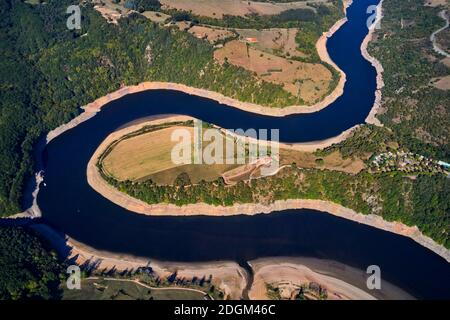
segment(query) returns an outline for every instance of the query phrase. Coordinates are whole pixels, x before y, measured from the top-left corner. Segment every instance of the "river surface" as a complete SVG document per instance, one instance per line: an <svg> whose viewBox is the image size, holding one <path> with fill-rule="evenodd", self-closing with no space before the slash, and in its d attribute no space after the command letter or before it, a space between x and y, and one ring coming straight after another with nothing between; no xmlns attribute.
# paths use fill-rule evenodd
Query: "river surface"
<svg viewBox="0 0 450 320"><path fill-rule="evenodd" d="M153 217L140 215L126 210L110 202L94 191L87 183L86 172L87 163L99 144L114 130L132 121L157 114L186 114L229 129L242 128L280 128L280 139L285 142L306 142L333 137L353 126L364 122L374 102L376 83L376 70L361 56L360 45L367 32L366 22L368 15L366 11L368 5L377 4L378 0L356 0L348 10L349 21L334 34L327 44L330 56L348 76L344 94L328 107L317 113L294 115L281 118L264 116L246 112L205 99L173 91L150 91L129 95L108 104L93 118L68 131L52 141L43 152L43 164L45 171L45 179L37 198L45 222L72 237L97 249L169 261L191 261L234 260L240 262L261 257L286 256L307 256L334 260L364 270L370 265L376 264L381 267L383 278L419 298L450 298L450 265L442 258L410 239L320 212L309 210L288 210L267 215L223 217Z"/></svg>

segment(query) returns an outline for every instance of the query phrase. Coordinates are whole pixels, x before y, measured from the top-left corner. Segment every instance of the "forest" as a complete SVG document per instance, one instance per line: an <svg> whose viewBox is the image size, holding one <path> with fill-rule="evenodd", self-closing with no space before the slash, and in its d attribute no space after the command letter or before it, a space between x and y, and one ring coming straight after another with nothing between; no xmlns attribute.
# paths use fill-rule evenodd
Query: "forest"
<svg viewBox="0 0 450 320"><path fill-rule="evenodd" d="M124 6L129 9L135 10L139 12L148 11L156 11L160 9L161 7L161 3L157 0L126 0ZM116 3L120 2L120 0L115 0Z"/></svg>
<svg viewBox="0 0 450 320"><path fill-rule="evenodd" d="M445 161L450 162L450 94L448 90L441 90L429 84L431 79L449 75L450 67L445 65L442 61L444 57L433 51L429 38L432 33L444 25L444 21L438 17L438 12L443 8L424 6L422 0L407 0L397 1L392 0L383 2L383 8L384 16L381 22L381 28L377 30L375 40L369 43L369 53L377 58L384 67L383 79L386 84L382 91L382 110L378 117L384 125L392 130L398 142L413 152Z"/></svg>
<svg viewBox="0 0 450 320"><path fill-rule="evenodd" d="M30 229L22 227L0 227L0 300L37 299L53 299L61 297L60 283L65 277L65 271L64 264L59 261L56 253L50 250Z"/></svg>

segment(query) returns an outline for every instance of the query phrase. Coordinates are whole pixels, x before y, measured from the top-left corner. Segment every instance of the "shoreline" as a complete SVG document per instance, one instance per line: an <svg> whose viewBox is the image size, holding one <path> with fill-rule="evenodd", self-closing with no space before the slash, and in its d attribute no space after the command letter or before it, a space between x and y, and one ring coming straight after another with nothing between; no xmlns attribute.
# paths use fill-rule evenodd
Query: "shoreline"
<svg viewBox="0 0 450 320"><path fill-rule="evenodd" d="M417 226L411 227L399 222L390 222L385 220L380 216L371 214L366 215L332 202L324 200L308 199L300 199L278 200L269 205L255 204L236 204L232 206L215 206L204 203L191 204L182 206L177 206L173 204L155 204L151 205L139 200L119 191L107 183L100 175L95 165L89 165L87 171L89 185L97 192L108 200L125 209L139 214L155 216L223 216L246 215L269 214L280 211L296 209L307 209L319 211L386 231L410 238L419 244L440 256L450 263L450 251L427 236L421 233Z"/></svg>
<svg viewBox="0 0 450 320"><path fill-rule="evenodd" d="M3 219L23 219L21 218L29 219L33 219L42 217L42 213L38 205L37 200L37 196L39 192L41 183L44 181L43 170L36 172L34 177L35 181L34 182L36 186L32 193L32 204L29 208L22 212L13 215L8 217L4 217Z"/></svg>
<svg viewBox="0 0 450 320"><path fill-rule="evenodd" d="M254 269L254 281L248 293L250 300L270 300L266 287L268 283L279 290L280 297L291 300L300 286L304 285L308 286L311 282L323 288L327 290L327 300L376 300L376 298L368 293L353 285L331 276L318 273L303 265L299 265L289 262L276 262L272 264L265 263L258 261L257 265Z"/></svg>
<svg viewBox="0 0 450 320"><path fill-rule="evenodd" d="M127 194L121 192L109 184L102 178L96 165L99 157L110 144L125 134L136 131L145 126L151 124L155 125L172 121L185 121L194 119L188 116L174 116L160 117L153 120L149 119L143 122L120 129L110 134L100 145L89 160L86 170L88 184L98 193L108 200L125 209L140 214L158 216L196 216L200 215L215 216L229 216L243 214L247 215L268 214L273 212L294 209L311 209L331 214L343 218L408 237L442 257L450 264L450 251L430 238L422 234L416 226L411 227L399 222L390 222L377 215L365 215L335 203L323 200L301 199L278 200L269 205L255 204L235 204L231 206L215 206L204 203L188 204L181 207L173 204L148 204ZM297 150L303 146L287 145L287 147Z"/></svg>
<svg viewBox="0 0 450 320"><path fill-rule="evenodd" d="M61 234L44 224L35 224L30 227L43 237L55 247L60 255L67 256L68 260L79 265L86 264L93 267L97 270L109 270L114 269L118 271L132 270L141 267L150 267L157 276L167 277L177 272L177 277L186 279L208 277L212 276L212 282L229 297L235 300L243 298L243 294L251 278L249 277L248 272L235 261L172 262L124 254L98 250ZM261 267L270 267L272 273L278 274L276 278L283 278L283 272L278 268L288 266L299 268L306 268L319 277L326 277L332 280L331 284L340 283L343 290L350 289L351 293L356 289L365 293L364 297L371 294L377 299L415 299L410 294L398 287L384 280L381 291L368 291L365 282L368 274L364 271L336 261L311 257L281 257L264 257L251 260L247 262L249 266L256 275ZM255 280L251 283L249 295L252 296L251 291L255 284ZM320 282L327 286L329 282Z"/></svg>
<svg viewBox="0 0 450 320"><path fill-rule="evenodd" d="M128 254L115 253L96 249L58 232L53 229L49 226L44 224L35 224L30 227L50 243L57 250L59 255L65 257L67 261L74 263L79 266L85 265L96 270L106 270L129 271L134 270L140 267L150 267L154 274L162 278L166 278L176 273L177 278L182 278L191 279L195 277L199 279L203 277L206 279L212 275L213 283L227 295L234 299L240 299L243 291L247 284L248 279L247 272L234 261L189 262L169 262L143 257L139 257Z"/></svg>
<svg viewBox="0 0 450 320"><path fill-rule="evenodd" d="M124 87L97 99L81 108L83 112L72 120L52 130L48 133L46 138L47 144L63 133L75 127L79 124L95 116L106 105L110 102L121 98L129 94L141 92L149 90L172 90L213 100L219 103L248 112L278 117L288 116L293 114L312 113L322 110L337 99L343 92L341 92L333 99L327 101L326 105L317 107L316 109L312 106L290 106L277 109L239 101L216 92L175 83L163 82L143 82L137 85L133 86ZM369 61L377 70L377 89L375 92L376 98L369 114L365 120L366 123L381 126L382 124L375 117L381 105L381 89L385 86L382 77L383 68L380 62L367 52L367 46L373 36L374 28L371 28L361 44L361 53L365 59ZM333 25L328 32L323 33L316 44L317 49L321 60L329 63L344 75L340 77L340 82L343 81L342 86L342 91L346 80L346 75L331 59L326 48L327 39L333 35L348 19L344 17ZM303 151L314 151L320 148L324 148L343 141L348 138L352 131L359 127L362 124L351 127L336 136L322 140L294 144L304 147ZM353 2L353 0L344 0L344 12ZM377 15L382 14L381 7L383 0L378 4ZM322 102L327 100L329 94ZM317 146L315 150L311 145ZM338 85L334 91L340 86Z"/></svg>
<svg viewBox="0 0 450 320"><path fill-rule="evenodd" d="M278 108L264 106L253 103L240 101L226 96L220 93L205 89L192 87L179 83L152 81L143 82L136 85L126 86L104 96L99 98L83 107L84 111L95 113L101 111L101 108L110 102L121 98L129 94L152 90L172 90L208 99L248 112L277 117L281 117L294 114L313 113L322 110L332 103L343 94L346 79L346 75L334 62L329 56L326 45L328 39L344 25L349 20L346 16L339 20L327 31L323 33L316 43L316 49L321 60L331 65L341 75L337 86L332 92L319 102L313 105L295 105ZM353 0L343 0L343 8L345 15L348 7L352 4ZM48 142L58 135L57 131L49 136ZM80 119L81 122L88 119ZM75 122L70 125L76 125Z"/></svg>
<svg viewBox="0 0 450 320"><path fill-rule="evenodd" d="M361 45L361 52L364 58L371 63L376 70L376 82L375 99L374 104L371 110L365 120L366 123L371 124L378 126L383 126L383 125L378 118L376 118L377 113L380 111L382 103L382 90L385 84L382 75L384 71L382 64L374 57L369 54L368 49L368 45L370 41L372 41L375 31L377 27L377 23L381 23L383 16L383 10L382 8L383 0L380 0L376 10L376 20L373 25L369 28L369 32L363 41Z"/></svg>
<svg viewBox="0 0 450 320"><path fill-rule="evenodd" d="M248 262L254 273L254 281L249 293L250 298L265 298L261 291L265 289L262 285L265 283L278 283L290 287L307 282L313 282L318 283L326 288L329 294L328 298L331 300L344 300L405 299L415 299L413 296L400 288L388 282L383 280L382 286L382 290L368 290L366 283L368 275L365 271L337 262L330 260L308 257L268 257L266 258L259 258Z"/></svg>
<svg viewBox="0 0 450 320"><path fill-rule="evenodd" d="M254 110L249 110L230 104L230 101L235 101L239 104L239 101L223 96L223 101L207 96L204 96L200 93L205 92L205 94L214 94L214 92L210 92L178 84L158 82L153 82L149 84L156 86L153 88L143 89L139 91L162 89L182 91L186 93L203 97L215 100L220 103L228 104L233 107L246 111L271 115L276 116L283 116L295 113L312 113L320 110L326 107L340 96L342 92L326 105L321 107L317 110L313 110L313 107L304 106L301 108L308 108L308 110L296 111L291 111L287 110L285 114L279 114L281 115L266 113L272 108L257 106L256 104ZM52 140L64 132L91 118L96 115L96 113L100 111L101 107L109 102L120 98L130 93L135 93L133 92L122 92L122 90L129 88L122 88L117 91L99 99L83 107L84 111L77 117L73 119L68 123L57 128L48 133L47 138L47 144ZM380 108L381 100L381 90L384 85L381 74L383 71L381 64L374 58L369 55L367 51L367 45L372 38L372 32L374 31L369 30L369 33L364 40L361 46L362 55L377 69L377 80L376 101L370 112L368 117L366 119L366 123L372 123L377 125L381 125L380 121L374 117ZM404 232L419 232L423 239L419 241L412 236L416 235L406 235L422 245L433 251L445 259L450 263L450 253L446 248L441 253L437 252L443 248L437 248L433 249L432 246L437 245L434 241L420 233L415 227L408 227L401 224L397 226L401 231L403 227L411 229ZM324 142L332 144L346 139L348 136L356 126L345 131L336 137L321 141L304 143L303 145L313 148L319 143L324 143ZM95 255L87 250L84 251L78 247L83 245L72 239L67 242L76 250L78 254L87 255L85 258L89 259L88 255L95 256ZM39 190L39 185L43 178L42 177L41 172L36 174L37 189L33 193L34 199L33 204L33 208L38 208L36 203L36 207L34 205L36 202L36 197ZM276 203L271 206L265 207L272 211L276 211L278 207L290 206L288 204ZM311 208L317 206L317 207L326 208L327 205L330 205L339 206L332 203L318 204L320 203L310 203ZM128 257L118 255L116 263L119 263L120 261L125 262ZM341 23L333 33L337 31L345 22L347 18L344 18L337 22L334 27L340 22ZM339 210L349 210L358 216L369 217L357 213L349 209L342 207L336 209ZM40 210L38 211L33 211L31 218L40 216ZM309 201L317 202L322 200L294 200L297 202L305 201L302 205ZM186 92L181 89L174 88L171 86L183 86L179 88L186 88ZM96 257L107 259L112 259L105 256L100 255ZM178 263L174 263L174 266L183 266L183 264ZM330 212L324 210L325 212L339 216L341 215ZM100 100L104 103L101 105L96 102ZM224 266L219 264L217 268L221 268ZM329 139L335 139L334 142L330 142ZM380 217L374 216L374 221ZM326 50L326 36L325 38L325 52ZM132 87L139 87L143 84L141 84ZM391 231L392 232L404 235L402 233ZM381 10L382 0L379 5ZM359 223L364 223L373 226L369 223L361 222ZM344 72L344 77L344 84L346 80ZM339 85L338 85L332 94L335 92ZM196 266L200 268L201 263ZM382 223L389 223L383 220ZM301 146L303 144L293 144ZM111 253L105 253L105 255L109 255ZM359 222L359 221L351 219L350 220ZM344 23L340 21L345 19ZM248 213L252 215L257 213ZM325 99L332 95L331 94L325 98ZM300 207L304 209L308 207ZM150 261L154 259L146 259ZM337 68L338 72L341 69ZM352 4L350 0L349 5ZM228 262L233 264L235 262ZM158 87L159 84L162 87ZM255 205L256 208L259 205ZM342 80L342 75L340 81ZM290 108L287 107L283 109ZM327 56L328 52L326 52ZM346 133L346 135L342 134Z"/></svg>

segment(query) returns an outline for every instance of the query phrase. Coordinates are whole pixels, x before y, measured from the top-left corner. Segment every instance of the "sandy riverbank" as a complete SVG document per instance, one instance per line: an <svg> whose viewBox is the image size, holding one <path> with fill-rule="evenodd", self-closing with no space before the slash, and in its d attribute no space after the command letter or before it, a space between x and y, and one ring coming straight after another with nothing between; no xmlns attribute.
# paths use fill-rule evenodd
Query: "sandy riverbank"
<svg viewBox="0 0 450 320"><path fill-rule="evenodd" d="M39 192L41 183L42 183L44 179L42 171L38 171L40 172L35 173L35 180L34 182L36 187L35 188L32 193L32 204L29 208L22 212L16 214L9 217L4 218L6 219L23 219L21 218L32 219L39 218L43 215L37 203L37 196Z"/></svg>
<svg viewBox="0 0 450 320"><path fill-rule="evenodd" d="M146 82L133 86L125 87L98 99L82 108L84 112L69 122L49 132L47 136L47 143L66 131L91 118L101 111L101 108L110 102L121 98L129 94L150 90L174 90L211 99L224 104L250 112L275 116L284 116L296 113L311 113L316 112L324 108L330 104L343 93L343 89L346 79L345 75L331 59L328 54L326 47L327 39L333 35L348 19L344 18L335 23L332 28L321 36L316 45L320 57L324 61L334 66L341 74L340 83L331 95L326 98L316 106L294 106L277 109L238 101L215 92L186 86L182 84L162 82ZM373 31L372 29L364 40L361 49L363 56L376 66L378 72L377 79L377 99L371 112L365 121L369 123L379 124L378 120L374 118L380 104L381 98L381 89L384 85L381 74L382 72L382 67L377 60L369 55L366 50L368 42L371 40ZM284 146L291 146L295 145L295 150L310 151L314 151L318 149L324 148L347 139L358 126L355 126L334 137L320 141L315 141L306 143L288 144ZM344 11L352 4L352 0L344 0Z"/></svg>
<svg viewBox="0 0 450 320"><path fill-rule="evenodd" d="M235 262L227 261L198 262L194 263L174 262L163 262L148 258L138 257L127 254L114 253L95 249L57 232L47 225L40 224L30 226L48 241L58 252L61 256L78 265L87 265L99 271L115 270L119 271L131 271L141 267L150 267L156 276L166 278L176 273L178 278L191 279L195 277L208 279L231 299L241 299L244 291L250 278L245 270ZM413 297L399 288L382 279L382 290L369 291L366 286L367 275L363 270L359 270L335 261L304 257L270 257L249 261L249 265L252 269L254 274L254 280L250 287L249 299L258 299L265 298L262 290L266 283L289 281L294 284L307 280L316 282L327 288L329 292L338 294L329 298L340 299L412 299Z"/></svg>
<svg viewBox="0 0 450 320"><path fill-rule="evenodd" d="M308 286L312 283L316 284L327 291L327 300L374 300L374 297L358 288L355 287L338 279L317 273L302 265L290 263L279 263L275 264L258 267L255 271L254 281L249 294L250 300L269 300L266 286L269 284L279 289L280 298L292 300L294 295L298 293L299 288L303 286Z"/></svg>
<svg viewBox="0 0 450 320"><path fill-rule="evenodd" d="M31 227L47 240L58 252L61 256L78 265L87 265L99 271L115 270L120 272L126 270L130 271L142 267L150 267L156 276L163 278L167 278L176 273L177 278L190 280L194 278L207 280L211 278L212 283L223 292L231 299L240 299L243 291L247 284L248 279L246 271L235 262L231 261L221 261L190 263L176 262L163 262L148 258L138 257L127 254L114 253L98 250L77 241L69 237L56 232L49 226L42 224L36 224Z"/></svg>
<svg viewBox="0 0 450 320"><path fill-rule="evenodd" d="M254 273L254 278L252 286L249 292L249 297L251 300L260 299L268 299L267 295L266 284L270 284L279 288L281 295L289 297L292 291L300 286L314 282L327 289L329 300L366 300L381 299L385 300L394 299L414 299L413 297L401 289L382 279L381 290L368 290L366 282L369 275L364 271L356 269L346 265L333 261L313 258L301 257L277 257L275 258L263 258L255 260L249 262Z"/></svg>
<svg viewBox="0 0 450 320"><path fill-rule="evenodd" d="M376 17L376 22L369 28L369 32L363 41L361 45L361 52L364 58L370 62L375 68L377 73L376 80L377 87L375 93L375 99L374 104L369 114L366 119L365 118L366 123L373 124L378 126L382 126L381 122L376 118L377 113L380 112L382 96L382 89L384 86L384 82L382 76L384 70L382 64L374 57L369 54L367 48L370 41L372 40L377 27L381 22L383 15L382 6L383 0L381 0L377 8Z"/></svg>
<svg viewBox="0 0 450 320"><path fill-rule="evenodd" d="M239 101L233 98L227 97L222 94L204 89L190 87L186 85L178 83L160 82L156 81L152 82L144 82L137 85L124 87L116 91L98 99L82 108L89 113L96 113L104 106L110 102L121 98L126 95L151 90L173 90L214 100L220 103L249 112L279 117L299 113L314 113L326 107L343 94L344 86L346 79L346 75L332 60L329 56L326 47L327 41L348 19L345 17L334 24L329 31L323 33L316 44L317 51L321 60L333 66L340 74L340 79L335 89L326 97L321 101L314 105L289 106L281 108L268 107L259 105L252 103ZM344 12L352 4L352 0L344 0ZM54 130L50 135L48 142L57 135L58 130ZM76 124L76 120L73 124L66 124L69 128Z"/></svg>

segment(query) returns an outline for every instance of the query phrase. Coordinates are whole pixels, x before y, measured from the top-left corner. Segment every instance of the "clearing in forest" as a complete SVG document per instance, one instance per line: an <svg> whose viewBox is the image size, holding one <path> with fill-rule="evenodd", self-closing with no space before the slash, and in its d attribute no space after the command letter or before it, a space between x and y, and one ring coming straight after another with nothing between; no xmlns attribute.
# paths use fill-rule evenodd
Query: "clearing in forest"
<svg viewBox="0 0 450 320"><path fill-rule="evenodd" d="M276 15L284 11L292 9L307 8L313 9L304 1L280 3L268 2L260 2L236 0L161 0L164 9L174 9L191 12L194 14L207 17L222 19L224 15L240 16L243 17L253 14L262 15ZM329 0L312 0L311 3L327 3Z"/></svg>
<svg viewBox="0 0 450 320"><path fill-rule="evenodd" d="M188 32L192 34L196 37L200 39L204 39L208 41L213 44L219 41L222 41L232 37L235 37L235 33L231 31L224 28L209 27L197 25L195 25L188 29Z"/></svg>
<svg viewBox="0 0 450 320"><path fill-rule="evenodd" d="M322 99L329 91L329 87L332 80L332 73L323 65L319 63L307 63L288 59L270 54L254 48L247 43L238 40L234 40L226 43L224 47L215 51L213 56L222 64L227 62L253 72L260 78L266 81L282 85L285 90L302 99L307 104L312 104Z"/></svg>
<svg viewBox="0 0 450 320"><path fill-rule="evenodd" d="M307 55L298 50L298 46L296 42L296 37L299 31L295 28L284 29L280 28L272 28L270 29L257 30L255 29L235 29L235 30L243 40L249 39L254 40L251 44L251 46L257 49L280 56L293 57L306 57Z"/></svg>

